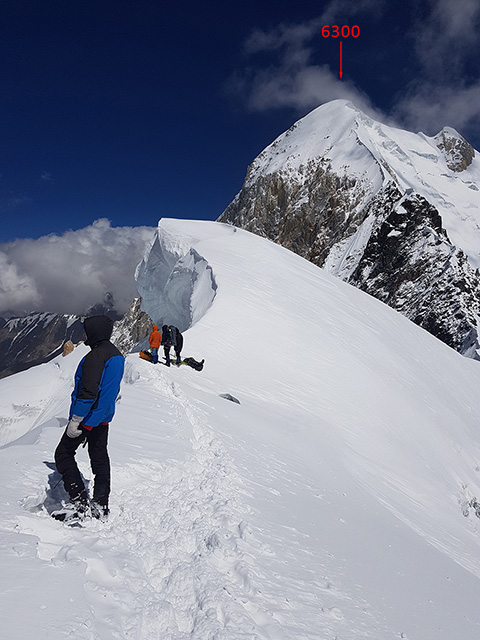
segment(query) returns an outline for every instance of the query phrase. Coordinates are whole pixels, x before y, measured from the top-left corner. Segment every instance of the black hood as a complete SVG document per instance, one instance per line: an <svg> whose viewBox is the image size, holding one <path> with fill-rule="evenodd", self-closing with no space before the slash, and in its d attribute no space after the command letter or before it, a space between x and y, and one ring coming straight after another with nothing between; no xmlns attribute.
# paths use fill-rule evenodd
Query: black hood
<svg viewBox="0 0 480 640"><path fill-rule="evenodd" d="M98 315L86 318L83 324L87 338L86 345L93 347L101 341L110 339L113 329L113 323L112 319L104 315Z"/></svg>

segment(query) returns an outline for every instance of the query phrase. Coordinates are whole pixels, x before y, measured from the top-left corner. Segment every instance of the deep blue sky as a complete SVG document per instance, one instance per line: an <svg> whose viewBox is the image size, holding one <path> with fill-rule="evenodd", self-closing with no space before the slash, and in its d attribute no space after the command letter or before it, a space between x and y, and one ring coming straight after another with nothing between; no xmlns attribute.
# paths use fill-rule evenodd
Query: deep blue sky
<svg viewBox="0 0 480 640"><path fill-rule="evenodd" d="M248 165L261 150L300 117L324 101L347 96L403 126L433 134L444 125L454 126L479 149L480 79L477 0L406 0L400 3L383 0L338 0L322 1L262 0L187 2L161 2L153 0L2 0L0 7L0 214L0 242L82 228L98 218L107 217L114 226L155 225L160 217L216 219L240 189ZM344 77L338 80L339 40L322 38L320 30L324 22L361 26L360 38L343 40Z"/></svg>

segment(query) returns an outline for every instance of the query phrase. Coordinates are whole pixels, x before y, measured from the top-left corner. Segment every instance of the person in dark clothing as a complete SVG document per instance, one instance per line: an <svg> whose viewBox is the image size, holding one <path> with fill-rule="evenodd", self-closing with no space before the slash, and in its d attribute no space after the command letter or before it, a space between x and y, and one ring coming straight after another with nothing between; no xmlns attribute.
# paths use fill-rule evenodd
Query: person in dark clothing
<svg viewBox="0 0 480 640"><path fill-rule="evenodd" d="M90 509L93 517L102 518L108 515L108 503L110 491L110 462L107 449L109 424L115 414L115 402L118 395L124 370L124 358L120 352L110 341L113 328L113 321L105 315L87 317L84 322L84 328L87 339L85 343L92 349L81 361L76 372L67 427L55 451L55 461L58 472L62 475L63 482L76 515L86 515ZM86 441L94 479L93 502L89 503L89 498L75 459L77 448Z"/></svg>
<svg viewBox="0 0 480 640"><path fill-rule="evenodd" d="M163 325L162 328L162 344L164 347L164 353L166 361L166 365L170 367L170 348L173 347L175 351L177 365L181 365L181 351L183 347L183 337L178 328L172 325L171 326Z"/></svg>

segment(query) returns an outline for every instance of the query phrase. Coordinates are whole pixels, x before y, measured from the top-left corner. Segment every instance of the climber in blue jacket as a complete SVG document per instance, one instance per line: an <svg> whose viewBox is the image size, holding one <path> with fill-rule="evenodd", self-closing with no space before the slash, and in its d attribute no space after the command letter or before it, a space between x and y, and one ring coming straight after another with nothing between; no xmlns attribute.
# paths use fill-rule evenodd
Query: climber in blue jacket
<svg viewBox="0 0 480 640"><path fill-rule="evenodd" d="M107 446L109 424L115 414L115 405L124 371L124 358L120 352L110 341L114 322L106 315L87 317L84 322L84 328L87 339L85 343L92 349L81 361L75 374L75 384L71 399L68 424L55 452L55 461L58 472L62 475L64 486L69 495L75 516L85 516L90 508L93 517L102 518L107 516L109 511L108 504L110 489L110 463ZM94 477L93 500L91 504L75 459L77 448L87 440L88 452ZM66 519L60 515L58 519Z"/></svg>

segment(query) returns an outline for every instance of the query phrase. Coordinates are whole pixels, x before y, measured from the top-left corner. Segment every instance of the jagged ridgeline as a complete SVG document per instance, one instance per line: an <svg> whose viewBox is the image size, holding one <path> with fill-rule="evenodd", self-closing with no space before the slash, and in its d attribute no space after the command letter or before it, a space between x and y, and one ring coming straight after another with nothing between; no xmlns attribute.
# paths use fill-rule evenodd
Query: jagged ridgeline
<svg viewBox="0 0 480 640"><path fill-rule="evenodd" d="M45 312L37 312L18 317L0 318L0 379L46 362L59 355L62 351L65 343L70 342L76 344L84 340L84 334L82 316ZM103 302L97 304L86 310L85 315L92 315L105 313L116 320L120 317L114 308L111 296L107 293Z"/></svg>
<svg viewBox="0 0 480 640"><path fill-rule="evenodd" d="M369 118L348 101L338 100L319 107L297 123L265 149L250 166L242 189L218 220L232 224L273 240L386 303L464 355L479 359L480 285L480 160L471 145L452 128L446 127L434 137L409 132L384 125Z"/></svg>
<svg viewBox="0 0 480 640"><path fill-rule="evenodd" d="M76 343L83 340L83 327L79 317L50 313L33 313L23 317L17 317L8 319L0 318L0 378L19 372L47 361L61 353L65 342L70 341Z"/></svg>

